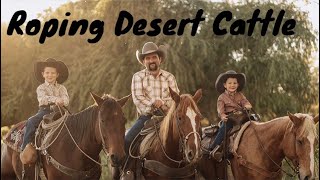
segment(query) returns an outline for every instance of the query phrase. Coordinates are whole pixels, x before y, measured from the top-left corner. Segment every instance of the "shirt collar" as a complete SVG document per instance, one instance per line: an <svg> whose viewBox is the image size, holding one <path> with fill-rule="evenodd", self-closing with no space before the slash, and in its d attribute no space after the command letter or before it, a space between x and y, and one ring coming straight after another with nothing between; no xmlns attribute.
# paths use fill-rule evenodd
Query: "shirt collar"
<svg viewBox="0 0 320 180"><path fill-rule="evenodd" d="M57 85L57 81L56 81L52 84L51 84L45 80L44 84L45 82L45 85L50 86L48 85L52 85L56 86Z"/></svg>
<svg viewBox="0 0 320 180"><path fill-rule="evenodd" d="M157 77L163 74L163 70L161 68ZM151 74L146 68L145 71L146 75L151 75Z"/></svg>
<svg viewBox="0 0 320 180"><path fill-rule="evenodd" d="M228 95L234 97L232 96L236 96L235 95L237 92L238 91L230 92L226 90L225 89L225 93Z"/></svg>

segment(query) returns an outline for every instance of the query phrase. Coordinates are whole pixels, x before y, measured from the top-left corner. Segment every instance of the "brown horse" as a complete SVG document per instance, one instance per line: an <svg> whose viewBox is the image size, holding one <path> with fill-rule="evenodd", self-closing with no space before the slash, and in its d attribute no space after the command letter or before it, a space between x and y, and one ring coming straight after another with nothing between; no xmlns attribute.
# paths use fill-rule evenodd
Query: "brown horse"
<svg viewBox="0 0 320 180"><path fill-rule="evenodd" d="M267 122L261 123L252 121L249 127L244 132L237 150L234 154L234 158L231 160L231 164L233 175L236 180L254 179L256 180L281 179L283 173L281 172L288 173L282 169L282 161L286 156L293 163L296 174L300 180L314 179L314 145L317 136L315 126L319 119L318 115L314 118L307 114L303 114L299 113L295 114L288 113L288 116L277 118ZM215 160L211 160L210 164L215 164ZM211 177L206 177L206 179L211 179Z"/></svg>
<svg viewBox="0 0 320 180"><path fill-rule="evenodd" d="M174 102L167 114L164 118L160 125L160 130L154 134L155 137L151 144L147 154L145 156L144 166L142 173L145 179L159 180L162 179L169 179L164 175L160 173L166 170L161 169L165 166L169 168L184 168L186 165L195 163L201 158L200 140L201 142L200 133L200 121L202 116L196 104L200 99L203 91L199 90L192 96L188 94L178 95L177 93L170 89L170 94ZM147 167L148 161L161 163L153 165L153 171ZM195 168L191 171L193 177ZM150 142L150 139L146 139L142 140ZM161 172L154 172L160 170ZM136 179L140 179L137 176Z"/></svg>
<svg viewBox="0 0 320 180"><path fill-rule="evenodd" d="M130 96L126 96L119 100L115 99L109 95L104 95L102 98L92 93L91 94L96 103L82 111L67 117L65 124L61 129L61 132L56 132L53 136L57 138L49 148L41 150L41 160L45 175L48 180L79 179L99 179L101 174L101 170L99 154L102 150L110 156L112 166L117 166L121 164L125 155L124 148L124 137L126 120L121 108L126 102ZM22 164L18 153L3 143L1 157L1 179L22 179ZM32 171L33 164L30 168L25 164L25 170L24 179L34 179L34 168Z"/></svg>

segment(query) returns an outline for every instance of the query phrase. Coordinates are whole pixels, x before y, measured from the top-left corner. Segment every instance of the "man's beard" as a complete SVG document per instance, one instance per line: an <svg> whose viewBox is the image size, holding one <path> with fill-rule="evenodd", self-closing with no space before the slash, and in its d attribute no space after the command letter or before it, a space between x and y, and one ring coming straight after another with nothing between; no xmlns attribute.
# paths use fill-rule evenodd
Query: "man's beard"
<svg viewBox="0 0 320 180"><path fill-rule="evenodd" d="M156 63L151 63L147 66L149 71L157 71L159 67L158 66Z"/></svg>

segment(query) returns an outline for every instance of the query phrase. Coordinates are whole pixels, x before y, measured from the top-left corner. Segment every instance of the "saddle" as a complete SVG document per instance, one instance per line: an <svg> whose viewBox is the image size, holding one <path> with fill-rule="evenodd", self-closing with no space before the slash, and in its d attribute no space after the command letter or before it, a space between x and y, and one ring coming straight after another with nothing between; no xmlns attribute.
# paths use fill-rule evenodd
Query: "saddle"
<svg viewBox="0 0 320 180"><path fill-rule="evenodd" d="M152 141L152 136L154 136L156 130L159 131L160 124L162 121L164 117L162 116L152 116L152 118L145 122L144 126L138 135L132 143L131 146L133 148L129 149L134 156L138 156L141 158L133 158L129 156L126 158L124 168L121 175L120 179L123 180L132 180L136 179L143 180L144 178L142 174L142 168L143 160L142 162L143 157L147 154Z"/></svg>
<svg viewBox="0 0 320 180"><path fill-rule="evenodd" d="M229 139L227 147L229 147L228 152L228 157L229 159L233 158L232 151L233 153L235 147L233 147L236 137L241 138L241 136L243 132L247 127L249 124L249 119L246 120L241 122L235 121L231 121L234 123L232 129L228 131L227 136ZM209 155L210 151L209 150L210 143L213 142L218 133L218 131L221 126L221 122L222 124L221 120L218 124L219 125L211 125L202 129L202 137L201 146L205 155ZM250 115L250 120L255 120L256 122L257 118L253 118L251 119L251 117L257 117L254 115ZM217 150L222 153L223 151L223 146L221 146L220 149ZM239 140L236 142L238 143L237 146L239 145Z"/></svg>

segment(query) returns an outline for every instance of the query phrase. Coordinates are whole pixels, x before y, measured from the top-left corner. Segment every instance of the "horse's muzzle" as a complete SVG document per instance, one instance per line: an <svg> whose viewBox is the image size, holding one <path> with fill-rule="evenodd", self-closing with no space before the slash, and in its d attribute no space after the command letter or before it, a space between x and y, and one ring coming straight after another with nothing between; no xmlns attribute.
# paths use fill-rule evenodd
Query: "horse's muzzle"
<svg viewBox="0 0 320 180"><path fill-rule="evenodd" d="M110 157L111 161L111 165L115 167L117 167L121 166L122 162L124 158L120 158L120 157L114 154L111 154Z"/></svg>

